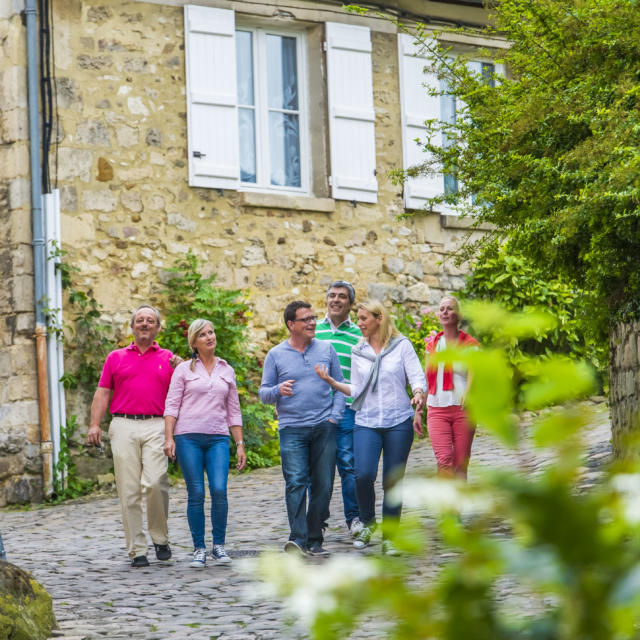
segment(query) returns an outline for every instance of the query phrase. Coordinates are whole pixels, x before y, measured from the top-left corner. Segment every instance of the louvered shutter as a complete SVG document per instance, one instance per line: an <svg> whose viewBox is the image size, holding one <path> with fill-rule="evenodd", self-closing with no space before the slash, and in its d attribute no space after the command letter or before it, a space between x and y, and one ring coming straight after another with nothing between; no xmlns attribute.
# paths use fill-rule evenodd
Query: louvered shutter
<svg viewBox="0 0 640 640"><path fill-rule="evenodd" d="M375 138L375 114L373 104L371 45L370 30L366 27L327 22L326 27L329 119L332 196L336 199L373 203L377 202L377 194Z"/></svg>
<svg viewBox="0 0 640 640"><path fill-rule="evenodd" d="M403 166L405 170L422 163L429 158L415 139L425 141L427 135L426 120L441 119L441 98L437 95L430 95L429 90L440 90L439 80L436 75L424 70L427 63L426 53L420 51L420 47L414 43L415 38L408 34L398 34L400 72L401 111L403 154ZM407 179L404 186L405 209L421 209L425 207L428 198L443 195L444 179L440 172ZM441 134L432 135L431 143L441 145Z"/></svg>
<svg viewBox="0 0 640 640"><path fill-rule="evenodd" d="M239 166L235 34L235 19L233 10L185 5L185 38L189 173L189 185L199 187L238 189L240 175Z"/></svg>

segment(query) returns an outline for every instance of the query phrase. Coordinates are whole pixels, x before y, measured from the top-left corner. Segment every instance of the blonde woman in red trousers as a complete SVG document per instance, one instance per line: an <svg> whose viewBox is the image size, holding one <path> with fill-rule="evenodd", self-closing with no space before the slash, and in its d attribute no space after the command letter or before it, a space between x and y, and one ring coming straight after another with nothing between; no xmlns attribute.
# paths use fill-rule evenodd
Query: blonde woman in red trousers
<svg viewBox="0 0 640 640"><path fill-rule="evenodd" d="M454 362L453 365L427 363L426 374L428 388L427 405L427 429L437 462L438 476L466 478L475 428L469 421L464 405L465 396L469 385L469 376L463 364ZM439 304L438 317L443 330L427 339L426 350L427 356L454 347L476 347L480 344L470 335L459 329L460 315L459 301L454 296L445 296ZM422 436L422 416L420 411L414 418L414 430Z"/></svg>

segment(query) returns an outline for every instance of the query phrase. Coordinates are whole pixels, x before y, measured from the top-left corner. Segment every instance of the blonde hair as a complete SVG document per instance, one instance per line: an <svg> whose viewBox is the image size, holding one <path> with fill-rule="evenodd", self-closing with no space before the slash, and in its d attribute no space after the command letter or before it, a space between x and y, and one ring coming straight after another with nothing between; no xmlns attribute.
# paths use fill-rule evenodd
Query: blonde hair
<svg viewBox="0 0 640 640"><path fill-rule="evenodd" d="M391 338L396 337L400 334L394 323L388 311L381 301L373 299L368 300L358 304L357 309L362 309L367 311L376 317L380 318L379 333L383 348L387 348L386 347Z"/></svg>
<svg viewBox="0 0 640 640"><path fill-rule="evenodd" d="M440 300L440 305L445 300L451 300L454 304L454 308L459 317L461 314L461 305L459 299L453 295L449 294L443 296Z"/></svg>
<svg viewBox="0 0 640 640"><path fill-rule="evenodd" d="M195 344L198 336L205 326L210 325L215 333L215 329L211 321L202 318L198 318L191 323L188 328L187 335L188 343L192 353L190 367L191 371L194 371L197 353L197 349L195 349Z"/></svg>

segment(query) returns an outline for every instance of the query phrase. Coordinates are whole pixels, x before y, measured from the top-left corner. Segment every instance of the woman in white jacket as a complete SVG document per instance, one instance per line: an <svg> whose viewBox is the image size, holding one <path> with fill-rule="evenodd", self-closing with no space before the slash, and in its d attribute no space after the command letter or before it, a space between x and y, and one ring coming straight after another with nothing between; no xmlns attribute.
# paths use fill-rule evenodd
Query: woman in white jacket
<svg viewBox="0 0 640 640"><path fill-rule="evenodd" d="M352 407L355 411L354 444L356 491L363 528L354 541L354 547L363 548L368 545L376 526L374 485L381 455L383 459L383 520L386 530L400 518L402 505L395 502L391 504L387 499L387 491L403 478L414 435L413 427L414 407L421 410L424 404L425 378L420 362L410 341L399 333L383 304L375 299L357 305L357 322L364 338L352 350L351 384L339 383L330 377L325 367L318 365L316 371L332 388L355 398ZM383 552L389 554L397 553L388 539L383 539ZM407 383L413 391L413 398L408 397L406 390Z"/></svg>

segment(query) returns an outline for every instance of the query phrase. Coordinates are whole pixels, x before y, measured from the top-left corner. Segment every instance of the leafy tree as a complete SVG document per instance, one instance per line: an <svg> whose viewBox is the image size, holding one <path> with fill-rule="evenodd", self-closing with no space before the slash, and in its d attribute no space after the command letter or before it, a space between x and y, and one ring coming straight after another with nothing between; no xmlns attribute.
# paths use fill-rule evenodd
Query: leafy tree
<svg viewBox="0 0 640 640"><path fill-rule="evenodd" d="M473 71L467 60L478 52L455 56L436 44L424 27L418 35L428 49L434 71L447 80L447 91L455 96L459 112L455 123L428 122L428 135L424 142L425 162L413 172L442 171L457 178L458 190L432 200L432 205L444 200L479 221L493 223L500 238L507 238L513 250L531 262L547 280L559 275L574 287L591 293L589 321L604 341L612 324L638 317L640 310L640 270L637 266L640 249L640 72L640 6L637 0L499 0L490 3L491 23L485 34L504 37L511 45L496 61L505 65L507 76L490 79ZM440 133L450 142L439 147ZM612 377L612 399L617 398ZM615 433L623 426L614 424Z"/></svg>

